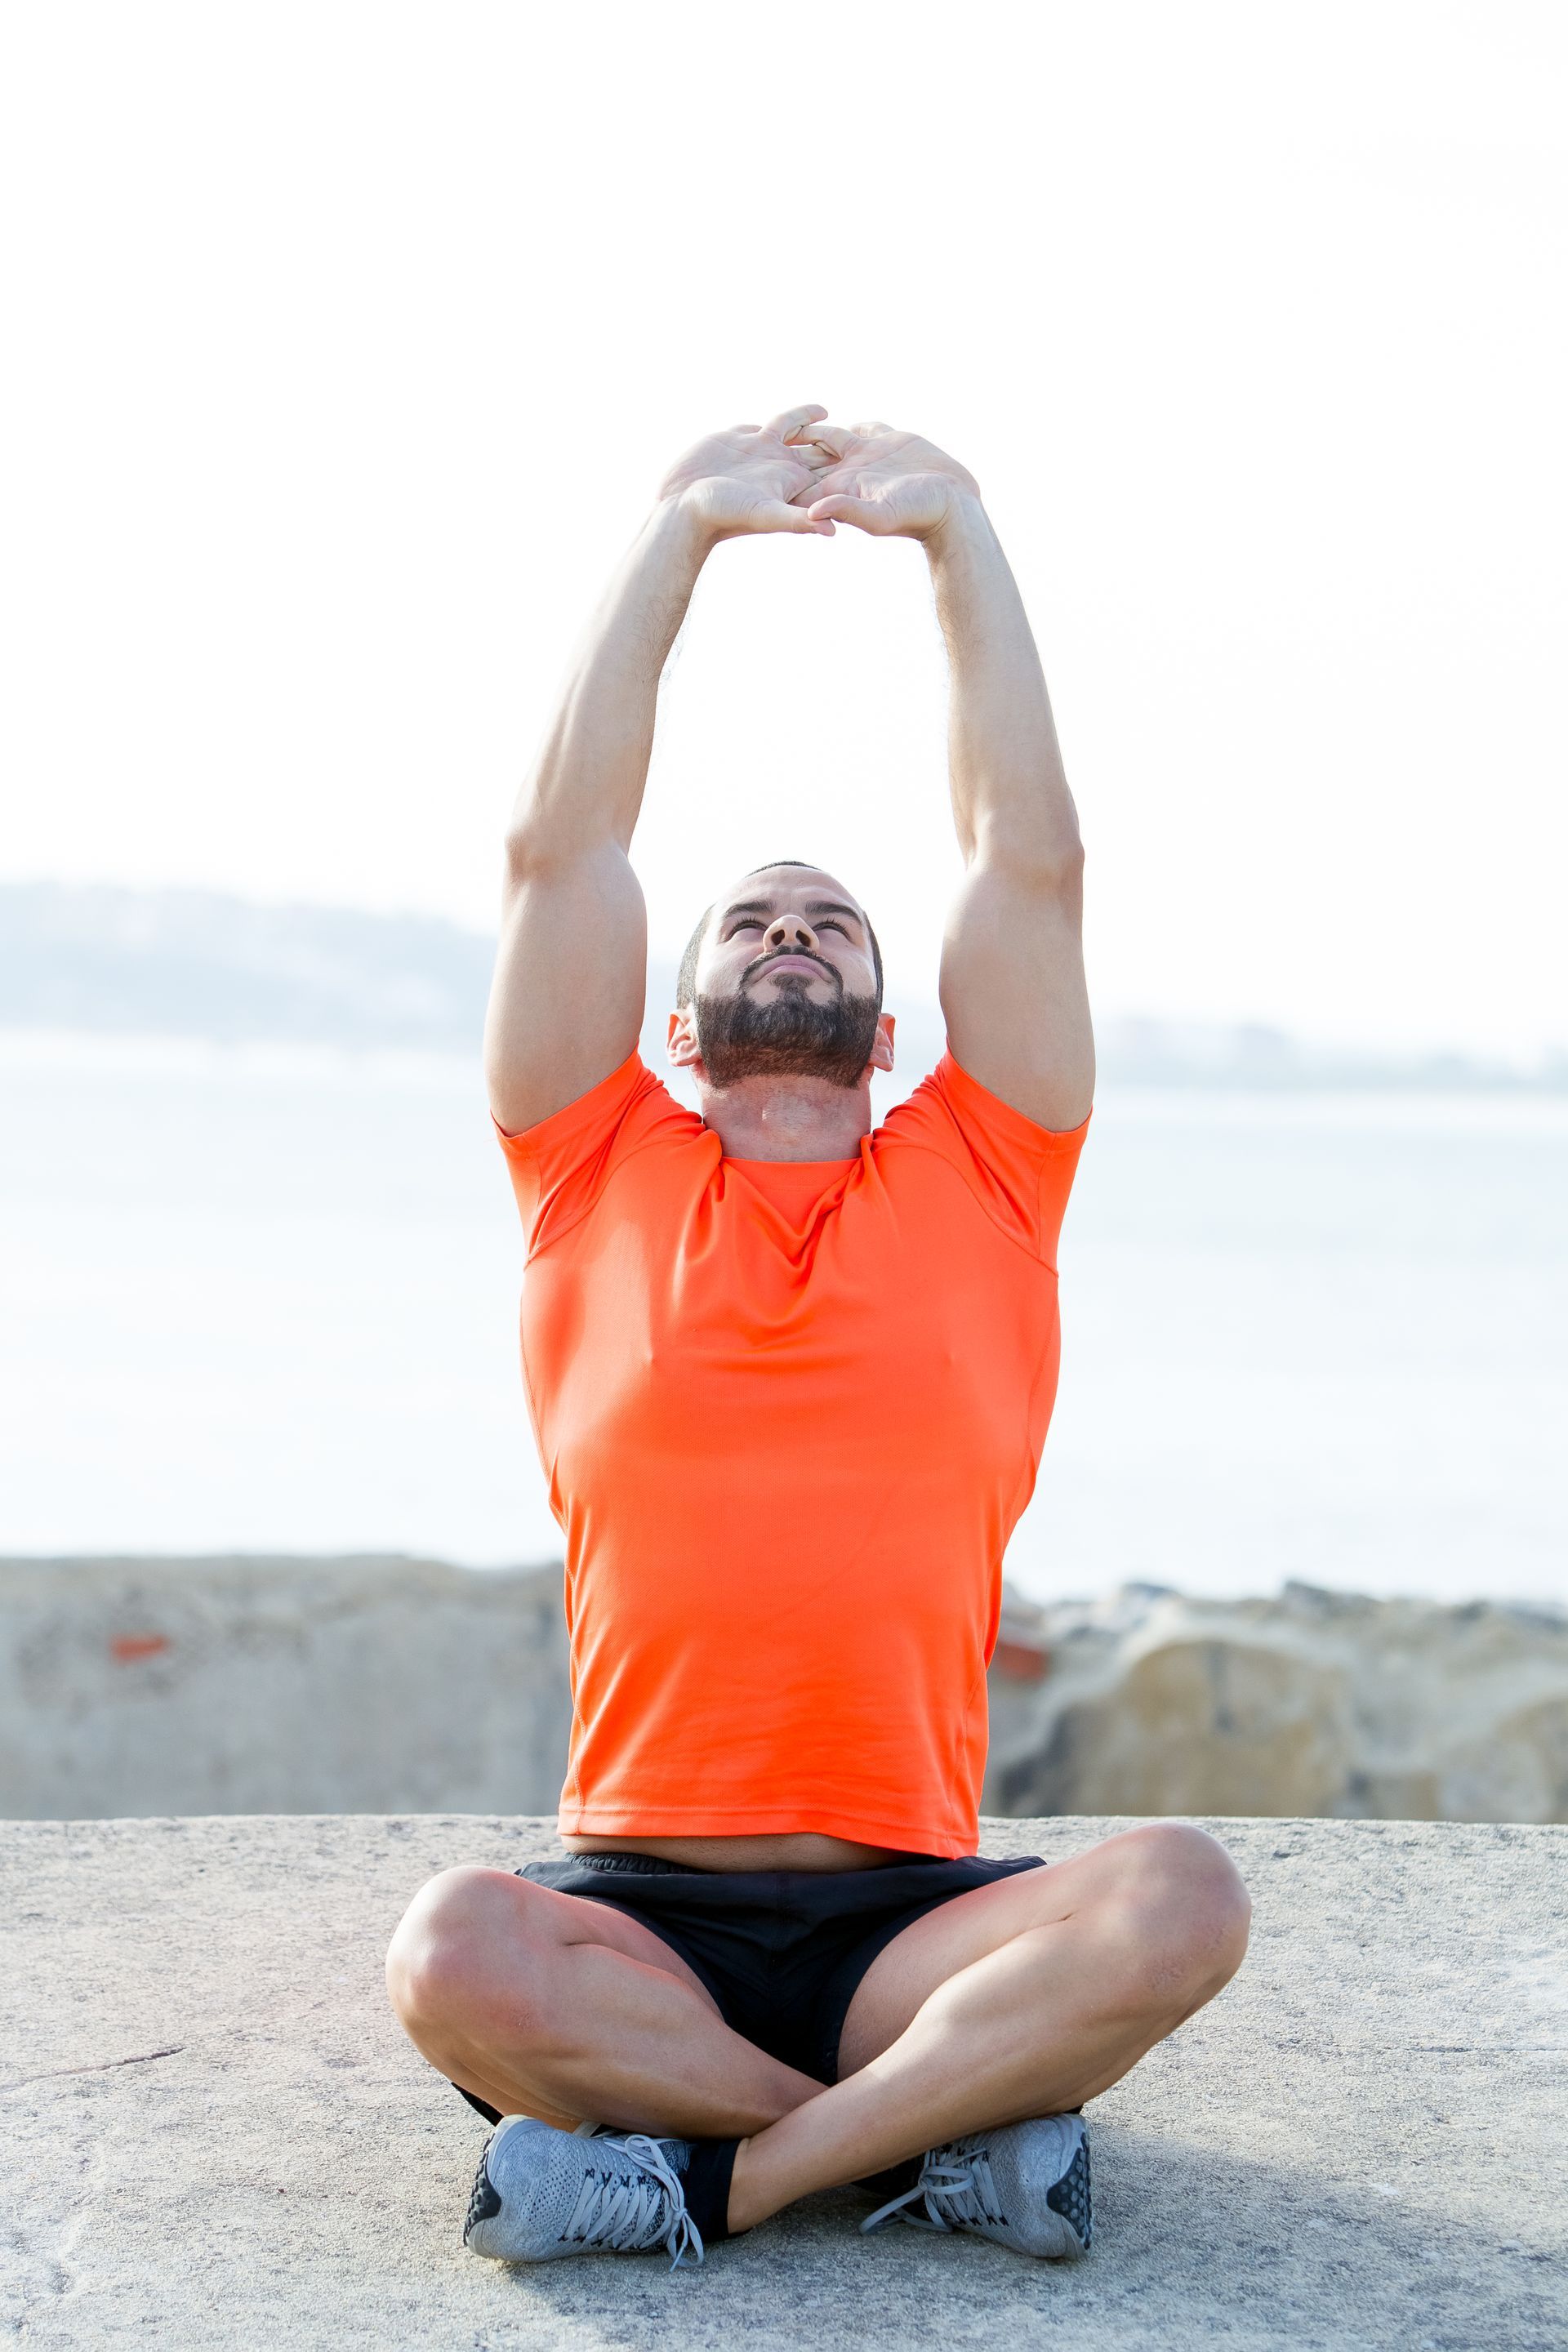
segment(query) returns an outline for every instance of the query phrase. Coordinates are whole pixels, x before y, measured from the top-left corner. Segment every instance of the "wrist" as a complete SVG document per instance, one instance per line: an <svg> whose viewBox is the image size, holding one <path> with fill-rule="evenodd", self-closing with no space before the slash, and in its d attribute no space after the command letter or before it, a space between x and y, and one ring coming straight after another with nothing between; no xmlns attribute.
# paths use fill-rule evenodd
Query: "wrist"
<svg viewBox="0 0 1568 2352"><path fill-rule="evenodd" d="M699 569L720 537L688 488L659 499L650 512L644 527L645 534L668 549L672 557L682 558Z"/></svg>
<svg viewBox="0 0 1568 2352"><path fill-rule="evenodd" d="M964 549L994 542L994 533L978 492L955 488L938 523L921 538L929 561L936 566Z"/></svg>
<svg viewBox="0 0 1568 2352"><path fill-rule="evenodd" d="M689 484L662 501L655 512L666 516L665 527L673 539L687 546L700 563L726 534L714 519L710 482L703 480Z"/></svg>

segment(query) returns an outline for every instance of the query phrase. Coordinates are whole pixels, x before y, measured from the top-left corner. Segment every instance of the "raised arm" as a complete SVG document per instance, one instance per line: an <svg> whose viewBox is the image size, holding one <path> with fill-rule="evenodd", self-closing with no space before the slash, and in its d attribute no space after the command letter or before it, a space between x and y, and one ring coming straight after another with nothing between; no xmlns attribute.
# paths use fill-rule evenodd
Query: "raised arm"
<svg viewBox="0 0 1568 2352"><path fill-rule="evenodd" d="M832 525L788 501L809 489L831 458L807 437L825 410L803 405L761 427L741 426L701 441L666 477L656 505L592 620L508 831L500 938L487 1022L485 1053L491 1110L508 1133L534 1125L590 1090L633 1051L641 1030L646 981L646 918L642 892L627 858L652 750L659 678L706 556L722 538L775 530L831 536Z"/></svg>
<svg viewBox="0 0 1568 2352"><path fill-rule="evenodd" d="M967 870L945 930L940 989L952 1051L961 1065L992 1091L1041 1125L1060 1130L1079 1126L1090 1109L1095 1066L1081 946L1081 846L1039 659L1020 595L971 475L931 444L876 424L847 432L819 427L816 437L838 458L813 492L801 494L813 519L847 521L875 535L910 535L924 543L950 663L950 773L953 816Z"/></svg>

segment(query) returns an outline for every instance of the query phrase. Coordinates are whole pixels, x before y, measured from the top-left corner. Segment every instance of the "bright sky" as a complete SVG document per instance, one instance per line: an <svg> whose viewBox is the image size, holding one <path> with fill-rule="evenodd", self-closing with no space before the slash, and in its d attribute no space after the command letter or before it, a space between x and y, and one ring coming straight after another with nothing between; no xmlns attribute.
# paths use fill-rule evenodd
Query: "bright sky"
<svg viewBox="0 0 1568 2352"><path fill-rule="evenodd" d="M0 206L10 227L0 292L12 338L1 619L8 658L0 870L491 917L500 825L580 622L670 459L701 431L807 398L925 431L978 473L1035 615L1090 853L1092 980L1103 1010L1276 1021L1325 1036L1516 1047L1568 1042L1563 549L1568 543L1568 14L1552 5L858 6L845 16L674 5L111 5L11 10L0 50ZM684 641L637 856L663 951L729 872L784 854L834 865L871 905L899 989L927 994L955 856L942 802L940 653L915 549L839 539L731 546L715 558Z"/></svg>

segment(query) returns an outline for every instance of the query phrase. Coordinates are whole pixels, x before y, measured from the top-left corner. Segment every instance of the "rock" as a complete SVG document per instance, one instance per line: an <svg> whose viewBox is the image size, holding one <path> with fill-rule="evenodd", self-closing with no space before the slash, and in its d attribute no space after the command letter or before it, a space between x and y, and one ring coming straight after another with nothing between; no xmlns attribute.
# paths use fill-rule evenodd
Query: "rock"
<svg viewBox="0 0 1568 2352"><path fill-rule="evenodd" d="M1568 1821L1568 1615L1485 1601L1448 1608L1413 1601L1379 1601L1290 1583L1277 1601L1207 1601L1134 1585L1096 1604L1056 1604L1033 1611L1033 1639L1050 1654L1050 1673L1032 1686L994 1675L988 1805L1000 1812L1246 1813L1552 1822ZM1014 1643L1026 1639L1026 1603L1008 1595Z"/></svg>

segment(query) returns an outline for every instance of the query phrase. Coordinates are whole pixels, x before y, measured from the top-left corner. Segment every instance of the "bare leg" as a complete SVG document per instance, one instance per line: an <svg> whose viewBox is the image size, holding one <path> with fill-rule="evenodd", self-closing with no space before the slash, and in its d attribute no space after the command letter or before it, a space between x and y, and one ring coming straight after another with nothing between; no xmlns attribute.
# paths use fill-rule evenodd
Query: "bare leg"
<svg viewBox="0 0 1568 2352"><path fill-rule="evenodd" d="M849 2009L841 2047L841 2080L741 2141L728 2208L731 2231L746 2230L809 2191L858 2179L961 2134L1069 2109L1107 2088L1227 1981L1245 1954L1249 1902L1228 1854L1203 1831L1168 1822L1121 1834L1068 1863L1002 1881L945 1903L892 1941L867 1973Z"/></svg>
<svg viewBox="0 0 1568 2352"><path fill-rule="evenodd" d="M417 2049L444 2074L503 2113L524 2113L567 2129L584 2117L625 2128L685 2137L736 2137L757 2131L824 2090L823 2084L776 2061L725 2025L709 1991L669 1946L639 1922L602 1904L565 1895L499 1870L463 1866L441 1874L420 1891L395 1934L386 1959L392 2004Z"/></svg>

